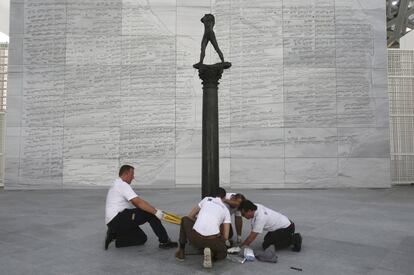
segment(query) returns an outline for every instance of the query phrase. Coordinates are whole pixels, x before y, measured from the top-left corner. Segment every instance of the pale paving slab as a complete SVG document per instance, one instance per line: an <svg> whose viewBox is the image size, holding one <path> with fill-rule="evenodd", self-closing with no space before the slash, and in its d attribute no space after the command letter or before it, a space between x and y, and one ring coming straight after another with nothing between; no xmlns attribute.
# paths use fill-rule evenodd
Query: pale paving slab
<svg viewBox="0 0 414 275"><path fill-rule="evenodd" d="M414 250L413 216L414 210L414 187L407 186L388 189L338 189L316 190L255 190L229 189L228 191L244 193L252 201L261 203L285 214L295 222L297 230L304 236L303 249L299 254L286 249L278 252L278 264L256 262L246 263L242 265L227 260L215 263L212 270L207 271L202 268L202 259L200 255L188 255L184 263L179 263L173 258L174 250L159 250L157 239L147 224L142 227L148 236L148 241L144 246L116 249L112 243L107 251L103 251L103 241L105 233L104 217L105 189L75 190L0 191L0 217L1 221L0 262L4 274L184 274L297 274L290 267L302 268L301 274L371 274L408 275L413 274L413 266L411 260ZM140 189L140 184L132 183L135 190L146 200L155 206L184 216L200 199L201 192L200 188L172 190ZM177 240L180 227L171 224L164 224L172 240ZM248 221L244 220L243 238L247 235L250 227ZM252 247L258 250L263 238L262 233ZM196 252L188 249L191 254Z"/></svg>

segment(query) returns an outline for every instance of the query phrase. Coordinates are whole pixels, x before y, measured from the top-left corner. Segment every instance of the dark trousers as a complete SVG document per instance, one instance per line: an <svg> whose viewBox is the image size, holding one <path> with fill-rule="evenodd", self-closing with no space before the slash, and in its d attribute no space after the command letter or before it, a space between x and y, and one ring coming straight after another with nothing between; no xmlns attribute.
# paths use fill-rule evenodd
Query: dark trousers
<svg viewBox="0 0 414 275"><path fill-rule="evenodd" d="M293 237L292 239L293 234L295 231L295 226L293 222L291 222L291 225L286 228L282 228L271 232L269 232L265 235L263 245L262 243L263 248L267 248L271 245L275 245L275 249L280 249L288 247L293 244Z"/></svg>
<svg viewBox="0 0 414 275"><path fill-rule="evenodd" d="M111 233L115 234L116 241L115 243L117 247L121 247L144 244L147 240L147 236L146 235L139 226L147 222L149 223L154 233L157 235L159 242L163 243L168 241L169 239L168 235L164 227L159 219L154 215L142 210L138 208L131 209L126 209L122 212L118 213L116 217L112 219L108 226Z"/></svg>
<svg viewBox="0 0 414 275"><path fill-rule="evenodd" d="M213 260L220 260L226 258L227 254L227 248L223 239L219 236L203 236L194 230L193 227L195 222L188 217L183 217L181 222L180 229L180 235L179 239L180 247L183 248L188 240L193 246L200 249L201 248L209 247L211 249Z"/></svg>

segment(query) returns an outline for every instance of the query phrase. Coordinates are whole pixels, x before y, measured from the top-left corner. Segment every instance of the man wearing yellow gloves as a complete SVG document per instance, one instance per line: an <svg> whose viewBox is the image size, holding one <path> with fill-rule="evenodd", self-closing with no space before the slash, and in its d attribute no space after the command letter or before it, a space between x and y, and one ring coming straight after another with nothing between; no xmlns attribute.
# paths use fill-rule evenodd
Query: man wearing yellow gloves
<svg viewBox="0 0 414 275"><path fill-rule="evenodd" d="M160 220L164 218L164 212L155 208L136 194L130 185L134 177L134 167L127 165L123 165L119 171L119 177L114 182L107 194L106 202L105 221L108 227L104 247L106 251L111 241L115 240L116 247L123 247L144 244L147 240L147 236L139 226L147 222L149 223L152 229L159 239L159 247L165 249L177 247L177 242L172 242Z"/></svg>

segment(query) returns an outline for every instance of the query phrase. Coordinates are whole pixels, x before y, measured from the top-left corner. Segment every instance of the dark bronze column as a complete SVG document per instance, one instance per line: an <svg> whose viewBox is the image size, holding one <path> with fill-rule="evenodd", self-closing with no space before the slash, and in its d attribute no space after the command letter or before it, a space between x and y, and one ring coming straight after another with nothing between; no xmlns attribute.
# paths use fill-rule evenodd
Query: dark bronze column
<svg viewBox="0 0 414 275"><path fill-rule="evenodd" d="M216 191L219 186L219 134L218 111L218 85L224 69L227 69L231 67L231 63L226 62L211 65L197 64L193 66L198 69L200 79L202 80L203 90L203 106L202 129L202 198L209 196Z"/></svg>

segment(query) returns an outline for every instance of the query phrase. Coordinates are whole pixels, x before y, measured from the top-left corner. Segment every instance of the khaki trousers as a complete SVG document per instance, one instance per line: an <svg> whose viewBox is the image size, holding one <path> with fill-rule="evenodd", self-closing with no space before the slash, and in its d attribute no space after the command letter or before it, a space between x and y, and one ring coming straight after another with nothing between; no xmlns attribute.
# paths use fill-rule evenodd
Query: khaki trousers
<svg viewBox="0 0 414 275"><path fill-rule="evenodd" d="M214 236L203 236L193 229L195 221L191 220L188 216L182 218L180 229L180 234L179 241L182 248L188 240L194 247L201 249L207 247L211 249L213 260L218 260L225 259L227 255L227 248L224 241L220 235Z"/></svg>

